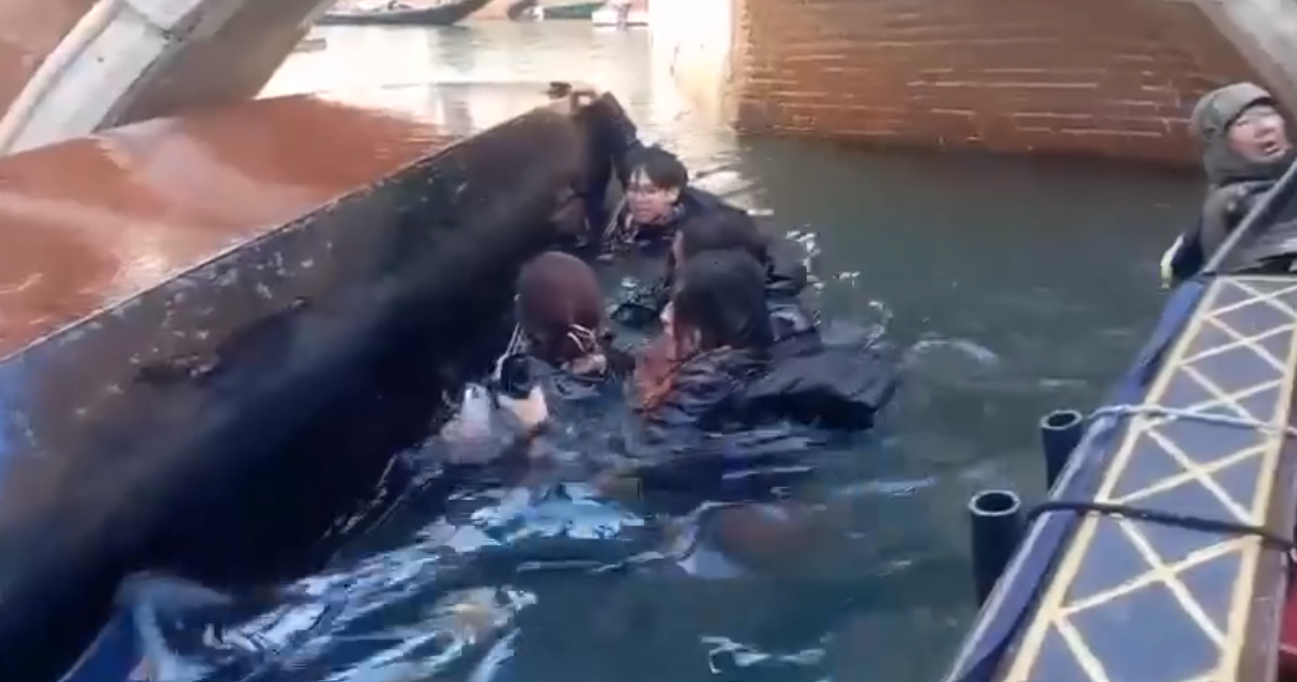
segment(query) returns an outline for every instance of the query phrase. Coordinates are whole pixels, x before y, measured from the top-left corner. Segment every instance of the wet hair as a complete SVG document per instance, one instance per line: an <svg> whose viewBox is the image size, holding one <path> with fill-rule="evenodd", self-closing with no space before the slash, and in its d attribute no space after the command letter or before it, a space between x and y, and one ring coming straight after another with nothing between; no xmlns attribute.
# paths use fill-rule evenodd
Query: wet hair
<svg viewBox="0 0 1297 682"><path fill-rule="evenodd" d="M688 170L682 161L674 154L657 145L643 149L633 156L631 166L633 172L642 171L645 176L657 189L682 189L687 186L689 179Z"/></svg>
<svg viewBox="0 0 1297 682"><path fill-rule="evenodd" d="M767 251L768 241L747 213L736 208L721 206L686 217L679 227L682 254L686 259L703 252L737 250L746 253L759 263L764 264L768 261Z"/></svg>
<svg viewBox="0 0 1297 682"><path fill-rule="evenodd" d="M676 289L672 299L674 322L677 328L697 330L700 335L700 348L705 351L722 347L767 350L773 342L766 299L764 268L749 254L739 250L704 251L686 259L678 271Z"/></svg>
<svg viewBox="0 0 1297 682"><path fill-rule="evenodd" d="M584 261L565 253L550 250L534 258L522 267L516 283L518 321L531 344L533 355L552 364L560 365L590 354L601 339L603 324L603 296L594 271Z"/></svg>
<svg viewBox="0 0 1297 682"><path fill-rule="evenodd" d="M696 330L701 338L698 351L704 353L724 347L765 352L774 342L766 306L764 270L751 255L739 250L704 251L687 259L679 270L679 284L672 299L674 325L678 331ZM679 341L663 336L650 343L638 358L633 379L637 395L636 408L641 411L653 411L672 392L680 369L691 358L680 353Z"/></svg>

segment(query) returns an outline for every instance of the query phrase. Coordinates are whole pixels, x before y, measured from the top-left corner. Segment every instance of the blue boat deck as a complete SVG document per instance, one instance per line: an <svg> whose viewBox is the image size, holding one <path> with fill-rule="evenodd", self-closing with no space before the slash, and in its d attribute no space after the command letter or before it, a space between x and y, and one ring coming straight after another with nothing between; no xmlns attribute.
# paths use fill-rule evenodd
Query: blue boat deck
<svg viewBox="0 0 1297 682"><path fill-rule="evenodd" d="M1016 642L1001 661L996 677L1004 682L1219 682L1270 679L1274 664L1287 567L1284 553L1254 534L1216 533L1092 512L1078 520ZM1133 405L1111 447L1092 500L1269 529L1288 537L1297 511L1291 452L1285 455L1297 369L1297 281L1290 277L1235 276L1212 279L1138 407Z"/></svg>

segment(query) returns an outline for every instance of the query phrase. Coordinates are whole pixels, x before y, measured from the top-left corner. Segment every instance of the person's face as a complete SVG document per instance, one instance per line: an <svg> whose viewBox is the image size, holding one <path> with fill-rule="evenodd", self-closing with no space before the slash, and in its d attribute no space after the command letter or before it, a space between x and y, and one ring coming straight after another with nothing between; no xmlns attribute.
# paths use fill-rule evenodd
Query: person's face
<svg viewBox="0 0 1297 682"><path fill-rule="evenodd" d="M694 353L700 345L700 336L697 330L693 330L682 324L676 319L674 302L669 302L662 312L660 317L664 332L671 340L675 351L675 358L685 358Z"/></svg>
<svg viewBox="0 0 1297 682"><path fill-rule="evenodd" d="M670 215L681 191L677 188L659 188L649 179L642 169L638 169L632 175L627 191L627 202L634 221L638 224L653 224L661 221Z"/></svg>
<svg viewBox="0 0 1297 682"><path fill-rule="evenodd" d="M1286 123L1280 114L1274 107L1267 105L1258 105L1249 108L1232 123L1228 131L1229 144L1237 153L1249 161L1260 163L1271 161L1282 157L1287 154L1291 146L1286 131Z"/></svg>

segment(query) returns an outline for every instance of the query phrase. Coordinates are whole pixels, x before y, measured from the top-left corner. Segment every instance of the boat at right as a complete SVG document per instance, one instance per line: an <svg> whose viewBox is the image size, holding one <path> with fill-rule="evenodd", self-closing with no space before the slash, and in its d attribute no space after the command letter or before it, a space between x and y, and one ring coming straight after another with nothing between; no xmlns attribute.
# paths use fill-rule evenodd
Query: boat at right
<svg viewBox="0 0 1297 682"><path fill-rule="evenodd" d="M1040 431L1049 494L1037 506L1024 505L1015 490L985 490L969 503L974 582L982 608L945 678L946 682L1254 682L1297 680L1297 607L1290 598L1294 522L1297 515L1297 455L1293 411L1294 383L1297 379L1297 166L1292 166L1257 203L1197 276L1175 287L1150 338L1102 407L1087 416L1076 410L1057 410L1042 417Z"/></svg>

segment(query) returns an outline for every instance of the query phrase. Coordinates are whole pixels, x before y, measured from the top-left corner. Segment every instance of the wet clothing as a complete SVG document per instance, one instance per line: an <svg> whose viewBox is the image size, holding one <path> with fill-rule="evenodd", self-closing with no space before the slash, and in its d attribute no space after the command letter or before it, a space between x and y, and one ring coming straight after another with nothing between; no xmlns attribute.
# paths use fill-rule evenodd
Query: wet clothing
<svg viewBox="0 0 1297 682"><path fill-rule="evenodd" d="M601 340L601 353L605 359L605 369L601 372L586 374L578 374L565 367L556 366L545 359L530 353L530 346L524 341L521 351L529 357L532 375L542 387L547 397L564 401L579 401L606 394L607 388L626 376L634 369L634 359L630 352L617 345L609 333Z"/></svg>
<svg viewBox="0 0 1297 682"><path fill-rule="evenodd" d="M654 255L664 255L668 253L679 226L686 220L711 211L741 211L710 192L692 187L686 187L681 193L669 220L659 224L641 226L634 224L629 210L624 210L616 217L617 225L602 243L602 250L607 253L627 249Z"/></svg>
<svg viewBox="0 0 1297 682"><path fill-rule="evenodd" d="M834 430L858 430L872 427L874 415L891 400L899 382L899 354L884 347L833 347L797 338L776 345L769 354L746 350L722 349L702 353L680 365L669 393L643 417L645 442L672 445L697 445L711 436L743 433L763 425L791 423Z"/></svg>
<svg viewBox="0 0 1297 682"><path fill-rule="evenodd" d="M679 429L707 432L783 421L833 430L863 430L872 427L875 413L889 403L900 381L900 354L882 345L871 343L826 344L820 333L818 315L802 302L800 295L808 285L809 273L805 265L783 249L773 248L766 266L766 302L774 343L765 355L747 351L712 351L684 363L668 398L647 420L649 433L670 441L663 434ZM632 328L657 327L659 314L670 298L670 284L666 278L637 293L638 297L616 308L613 319Z"/></svg>
<svg viewBox="0 0 1297 682"><path fill-rule="evenodd" d="M809 284L809 270L803 262L797 259L789 252L790 247L785 241L771 246L766 269L766 297L775 343L779 344L796 336L810 334L818 336L819 313L813 310L802 300L801 295Z"/></svg>
<svg viewBox="0 0 1297 682"><path fill-rule="evenodd" d="M605 225L616 222L610 234L598 236L598 252L605 253L629 246L636 250L659 254L667 253L677 228L684 220L704 212L718 210L738 210L713 193L694 187L684 187L677 202L674 215L662 224L639 226L632 224L629 209L598 224ZM637 128L615 99L602 98L593 105L599 113L597 127L601 147L611 159L614 173L623 188L630 187L635 155L646 147L639 141Z"/></svg>
<svg viewBox="0 0 1297 682"><path fill-rule="evenodd" d="M1177 283L1195 275L1215 253L1233 230L1250 211L1259 197L1269 190L1294 159L1291 153L1273 161L1260 163L1245 158L1233 149L1228 140L1230 126L1248 109L1256 105L1273 104L1273 97L1261 87L1250 83L1237 83L1208 93L1199 102L1192 113L1190 124L1203 141L1203 166L1210 184L1198 223L1179 237L1162 258L1162 275L1166 284Z"/></svg>
<svg viewBox="0 0 1297 682"><path fill-rule="evenodd" d="M791 256L782 244L771 248L766 267L766 283L767 303L771 317L772 328L776 343L794 335L814 332L819 317L801 301L800 296L809 283L809 273L805 265ZM614 321L629 328L642 331L656 329L660 322L659 318L670 299L672 284L670 272L661 275L651 283L634 290L625 299L614 306L611 316Z"/></svg>
<svg viewBox="0 0 1297 682"><path fill-rule="evenodd" d="M706 352L682 364L667 395L644 415L628 438L627 452L643 462L638 468L643 486L680 492L698 492L704 486L709 499L752 500L770 488L769 475L754 477L746 473L755 470L775 471L783 479L799 477L810 472L797 462L808 449L827 445L843 431L869 429L876 413L888 404L899 382L899 355L880 348L822 347L778 344L772 354L727 348Z"/></svg>

